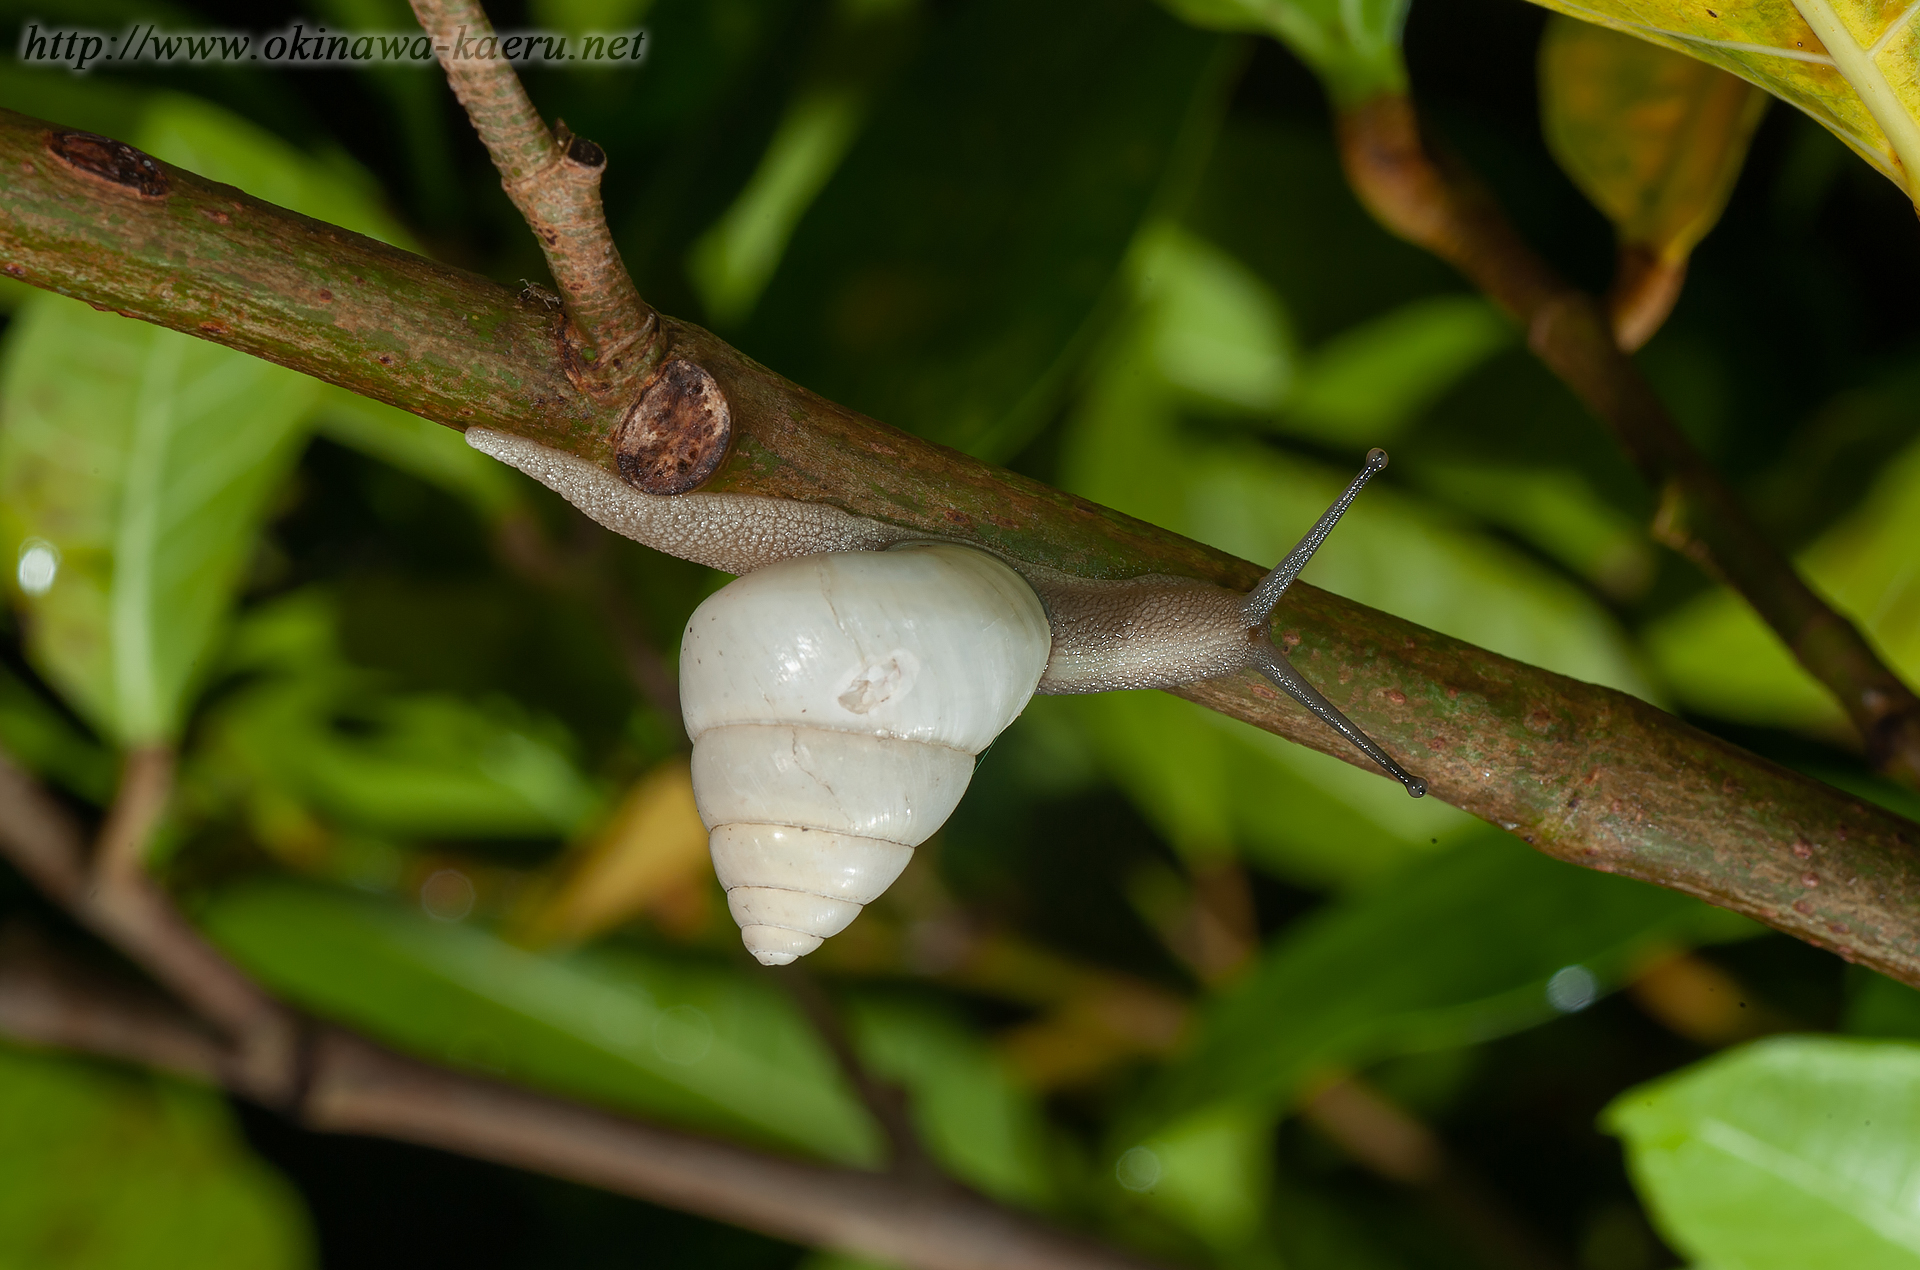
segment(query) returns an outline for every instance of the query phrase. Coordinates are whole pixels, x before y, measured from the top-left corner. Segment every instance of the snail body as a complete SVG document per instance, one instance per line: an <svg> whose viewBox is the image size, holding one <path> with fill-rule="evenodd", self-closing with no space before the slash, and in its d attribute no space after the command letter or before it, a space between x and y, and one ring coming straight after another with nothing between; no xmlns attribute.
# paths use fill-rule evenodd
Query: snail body
<svg viewBox="0 0 1920 1270"><path fill-rule="evenodd" d="M1249 594L1178 576L1091 580L1009 562L960 543L925 541L913 532L816 504L736 494L645 494L588 461L515 436L473 428L468 444L537 478L606 527L648 545L740 576L696 609L681 641L681 700L693 754L693 789L718 875L747 947L765 964L790 963L845 927L893 881L964 795L977 755L1016 718L1032 695L1176 686L1254 668L1345 737L1419 798L1427 789L1308 683L1271 642L1271 614L1292 581L1387 455L1371 450L1364 469L1283 561Z"/></svg>

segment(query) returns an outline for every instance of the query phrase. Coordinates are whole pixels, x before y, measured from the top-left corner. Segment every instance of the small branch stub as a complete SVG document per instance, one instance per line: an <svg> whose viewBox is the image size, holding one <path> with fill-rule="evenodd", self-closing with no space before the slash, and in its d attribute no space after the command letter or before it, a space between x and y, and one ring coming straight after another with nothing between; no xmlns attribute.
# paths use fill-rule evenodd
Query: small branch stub
<svg viewBox="0 0 1920 1270"><path fill-rule="evenodd" d="M47 150L61 163L80 174L132 191L144 198L155 199L165 198L170 192L170 184L164 170L157 160L128 144L92 133L79 131L53 131L47 138Z"/></svg>
<svg viewBox="0 0 1920 1270"><path fill-rule="evenodd" d="M616 428L613 441L618 467L626 482L648 494L675 495L694 489L711 476L727 452L731 436L731 416L727 400L710 373L692 362L677 358L667 364Z"/></svg>

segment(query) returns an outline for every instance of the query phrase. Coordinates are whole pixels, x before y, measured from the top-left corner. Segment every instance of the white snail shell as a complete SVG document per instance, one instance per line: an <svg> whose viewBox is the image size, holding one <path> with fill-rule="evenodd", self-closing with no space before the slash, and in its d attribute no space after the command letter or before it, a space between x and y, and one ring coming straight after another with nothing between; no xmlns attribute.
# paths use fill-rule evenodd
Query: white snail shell
<svg viewBox="0 0 1920 1270"><path fill-rule="evenodd" d="M693 787L717 872L747 948L766 964L786 964L844 928L905 869L914 849L944 823L966 789L976 757L1022 711L1046 668L1052 644L1046 612L1027 581L985 552L957 545L912 543L886 551L833 552L791 559L748 573L709 598L692 614L681 645L681 691L686 728L693 741Z"/></svg>

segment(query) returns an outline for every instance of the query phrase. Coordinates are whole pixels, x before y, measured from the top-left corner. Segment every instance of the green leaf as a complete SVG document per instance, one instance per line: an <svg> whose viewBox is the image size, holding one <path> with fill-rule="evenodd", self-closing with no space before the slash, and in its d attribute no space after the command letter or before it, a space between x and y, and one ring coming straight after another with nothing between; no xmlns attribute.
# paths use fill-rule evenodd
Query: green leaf
<svg viewBox="0 0 1920 1270"><path fill-rule="evenodd" d="M1741 170L1749 142L1768 99L1745 82L1701 61L1588 23L1557 16L1549 21L1541 46L1540 76L1543 129L1556 160L1588 197L1613 222L1623 245L1639 246L1670 266L1680 264L1718 220Z"/></svg>
<svg viewBox="0 0 1920 1270"><path fill-rule="evenodd" d="M654 0L533 0L529 7L532 18L538 26L576 34L627 30L643 23Z"/></svg>
<svg viewBox="0 0 1920 1270"><path fill-rule="evenodd" d="M314 1263L305 1214L290 1186L247 1151L221 1099L207 1091L87 1062L0 1048L0 1265L67 1270L165 1270L187 1265L206 1270L299 1270Z"/></svg>
<svg viewBox="0 0 1920 1270"><path fill-rule="evenodd" d="M1704 594L1648 627L1644 644L1677 697L1690 708L1727 720L1800 729L1824 736L1851 737L1851 729L1831 695L1812 678L1742 601L1723 589ZM1885 466L1862 505L1796 557L1803 577L1835 607L1861 627L1891 665L1909 681L1920 680L1920 572L1913 544L1920 541L1920 444L1914 444Z"/></svg>
<svg viewBox="0 0 1920 1270"><path fill-rule="evenodd" d="M125 745L175 738L221 630L270 495L293 463L318 386L294 372L179 334L43 294L24 305L9 331L0 387L6 422L0 433L0 539L24 562L36 550L50 563L42 580L16 574L13 593L24 611L29 654L42 675L100 731Z"/></svg>
<svg viewBox="0 0 1920 1270"><path fill-rule="evenodd" d="M1160 380L1202 402L1268 413L1280 408L1291 396L1299 355L1285 308L1277 295L1249 269L1221 249L1170 224L1146 230L1134 249L1131 273L1142 314L1140 339Z"/></svg>
<svg viewBox="0 0 1920 1270"><path fill-rule="evenodd" d="M1736 1270L1797 1270L1809 1266L1847 1266L1851 1270L1909 1270L1920 1265L1920 1221L1910 1180L1920 1168L1920 1045L1794 1036L1759 1042L1625 1094L1606 1110L1602 1125L1625 1140L1635 1182L1669 1243L1701 1264Z"/></svg>
<svg viewBox="0 0 1920 1270"><path fill-rule="evenodd" d="M0 434L0 541L23 563L35 551L45 578L14 577L14 596L25 610L28 652L41 672L98 730L125 745L176 738L208 666L269 500L298 453L319 388L313 380L252 357L44 294L23 304L9 332L0 388L6 423ZM144 102L136 143L161 157L301 212L400 243L405 237L378 207L372 182L345 160L315 160L232 113L193 98L161 93Z"/></svg>
<svg viewBox="0 0 1920 1270"><path fill-rule="evenodd" d="M332 605L311 593L289 597L250 615L236 635L233 666L275 672L223 700L208 720L204 765L222 770L224 783L245 785L256 806L291 800L349 827L408 837L476 837L569 835L581 829L600 808L602 796L573 763L570 738L559 724L534 718L504 699L474 701L446 694L385 692L379 680L342 662L334 644Z"/></svg>
<svg viewBox="0 0 1920 1270"><path fill-rule="evenodd" d="M1194 25L1216 30L1258 32L1281 40L1318 75L1337 104L1347 108L1379 94L1405 92L1407 81L1400 43L1410 0L1161 0L1171 10Z"/></svg>
<svg viewBox="0 0 1920 1270"><path fill-rule="evenodd" d="M254 975L291 1000L431 1060L442 1061L684 1125L738 1134L846 1163L873 1164L880 1154L877 1133L842 1081L831 1058L785 995L764 977L670 961L636 952L592 951L551 958L521 950L480 929L437 921L387 903L309 886L260 882L221 893L199 916L207 932Z"/></svg>
<svg viewBox="0 0 1920 1270"><path fill-rule="evenodd" d="M1661 888L1562 864L1491 831L1409 869L1290 928L1246 975L1207 1009L1191 1052L1171 1068L1152 1106L1163 1117L1217 1102L1283 1105L1316 1070L1479 1041L1537 1025L1613 986L1636 960L1662 944L1744 936L1753 924ZM1550 996L1549 986L1563 970L1572 975Z"/></svg>
<svg viewBox="0 0 1920 1270"><path fill-rule="evenodd" d="M1745 5L1707 5L1660 0L1536 0L1548 8L1685 53L1754 83L1814 118L1914 198L1920 198L1920 75L1916 75L1917 31L1911 7L1872 0L1767 0Z"/></svg>
<svg viewBox="0 0 1920 1270"><path fill-rule="evenodd" d="M1237 1105L1214 1106L1167 1128L1120 1154L1113 1177L1123 1188L1140 1193L1143 1204L1199 1236L1216 1249L1230 1253L1247 1248L1263 1231L1272 1183L1273 1116Z"/></svg>

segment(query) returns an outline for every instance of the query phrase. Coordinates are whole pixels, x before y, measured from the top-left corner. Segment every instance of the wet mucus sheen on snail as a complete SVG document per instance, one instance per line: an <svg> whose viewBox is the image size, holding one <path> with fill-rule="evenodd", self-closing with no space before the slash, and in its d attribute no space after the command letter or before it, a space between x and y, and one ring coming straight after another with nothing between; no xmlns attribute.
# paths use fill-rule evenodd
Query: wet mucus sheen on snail
<svg viewBox="0 0 1920 1270"><path fill-rule="evenodd" d="M1388 463L1384 450L1371 450L1362 471L1280 565L1246 595L1192 579L1158 576L1098 582L1008 563L974 546L937 540L820 505L748 495L647 493L584 459L506 433L473 428L468 444L536 478L615 533L739 577L699 605L684 632L680 662L682 710L691 741L694 792L717 872L747 948L764 964L790 963L845 927L903 871L915 849L945 822L968 786L976 756L1019 715L1032 695L1173 686L1255 668L1334 728L1419 797L1426 789L1300 676L1269 638L1272 609L1368 479Z"/></svg>

